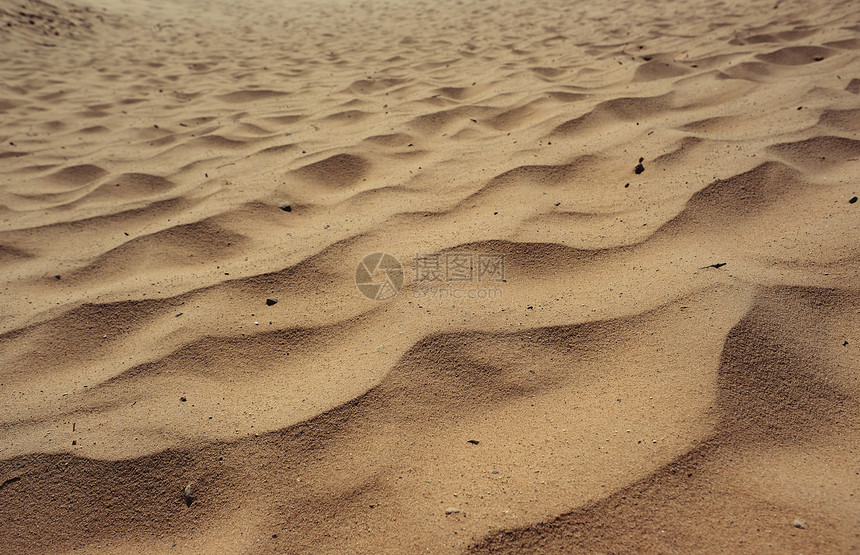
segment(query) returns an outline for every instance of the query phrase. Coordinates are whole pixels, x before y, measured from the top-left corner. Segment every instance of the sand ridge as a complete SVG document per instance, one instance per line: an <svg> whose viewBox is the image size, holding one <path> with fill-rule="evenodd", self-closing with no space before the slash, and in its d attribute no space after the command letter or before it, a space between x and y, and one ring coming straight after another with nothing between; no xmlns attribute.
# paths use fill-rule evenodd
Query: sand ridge
<svg viewBox="0 0 860 555"><path fill-rule="evenodd" d="M856 469L860 311L857 238L860 161L860 16L852 3L682 1L609 7L561 2L316 2L30 2L0 2L0 379L0 551L129 550L341 552L631 551L847 551L860 547L860 477ZM455 283L433 296L414 278L420 253L504 255L504 279ZM405 287L390 301L371 302L355 288L355 268L366 254L388 251L405 266ZM453 297L456 288L493 289L495 297Z"/></svg>

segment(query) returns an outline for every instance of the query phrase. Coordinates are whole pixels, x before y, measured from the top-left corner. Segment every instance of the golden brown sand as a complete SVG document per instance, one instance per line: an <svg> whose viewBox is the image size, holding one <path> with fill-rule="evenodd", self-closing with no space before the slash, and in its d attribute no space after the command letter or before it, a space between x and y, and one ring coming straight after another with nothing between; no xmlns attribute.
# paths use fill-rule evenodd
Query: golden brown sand
<svg viewBox="0 0 860 555"><path fill-rule="evenodd" d="M860 172L860 7L849 1L658 2L601 3L503 0L249 1L84 0L80 3L0 0L0 551L437 553L478 552L847 552L860 549ZM461 255L503 255L504 271L460 282L447 275L435 295L419 279L418 254ZM387 251L403 264L405 287L391 300L369 301L355 286L356 269L365 254ZM371 268L373 284L387 275Z"/></svg>

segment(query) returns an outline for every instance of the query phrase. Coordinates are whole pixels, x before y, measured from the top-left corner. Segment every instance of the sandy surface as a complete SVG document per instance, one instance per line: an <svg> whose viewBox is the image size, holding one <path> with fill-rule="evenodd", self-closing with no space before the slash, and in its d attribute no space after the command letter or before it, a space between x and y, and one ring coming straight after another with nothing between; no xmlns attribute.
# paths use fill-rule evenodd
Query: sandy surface
<svg viewBox="0 0 860 555"><path fill-rule="evenodd" d="M614 9L600 3L442 0L344 2L83 0L79 2L0 1L0 551L450 553L474 551L845 552L860 550L860 275L860 9L854 2L631 2ZM368 300L356 286L356 275L371 285L404 286L387 300ZM364 256L389 252L395 264L357 273Z"/></svg>

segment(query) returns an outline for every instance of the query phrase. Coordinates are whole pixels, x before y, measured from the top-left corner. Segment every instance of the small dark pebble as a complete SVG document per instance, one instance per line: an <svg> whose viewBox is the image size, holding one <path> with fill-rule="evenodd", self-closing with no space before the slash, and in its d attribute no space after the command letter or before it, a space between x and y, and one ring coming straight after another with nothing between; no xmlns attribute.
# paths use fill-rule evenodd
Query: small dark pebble
<svg viewBox="0 0 860 555"><path fill-rule="evenodd" d="M855 196L850 199L849 200L849 204L853 204L857 202L859 197Z"/></svg>
<svg viewBox="0 0 860 555"><path fill-rule="evenodd" d="M800 106L796 109L799 111L802 110L802 106Z"/></svg>
<svg viewBox="0 0 860 555"><path fill-rule="evenodd" d="M824 60L824 57L815 57L814 59L816 62Z"/></svg>
<svg viewBox="0 0 860 555"><path fill-rule="evenodd" d="M846 341L844 341L842 345L845 346L847 346L849 343Z"/></svg>
<svg viewBox="0 0 860 555"><path fill-rule="evenodd" d="M181 311L179 314L178 312L175 316L175 317L179 317L183 315L183 314Z"/></svg>
<svg viewBox="0 0 860 555"><path fill-rule="evenodd" d="M276 298L267 298L266 301L267 306L271 306L275 305L278 301Z"/></svg>
<svg viewBox="0 0 860 555"><path fill-rule="evenodd" d="M77 445L77 444L76 440L73 440L72 443L72 445Z"/></svg>
<svg viewBox="0 0 860 555"><path fill-rule="evenodd" d="M468 440L467 442L474 445L478 445L480 442L477 440Z"/></svg>
<svg viewBox="0 0 860 555"><path fill-rule="evenodd" d="M562 203L559 202L555 203L556 208L558 206L560 206L560 204Z"/></svg>
<svg viewBox="0 0 860 555"><path fill-rule="evenodd" d="M61 275L55 275L54 277L55 279L59 280L61 279Z"/></svg>
<svg viewBox="0 0 860 555"><path fill-rule="evenodd" d="M187 398L183 396L183 397L180 398L181 403L182 402L186 402L187 400Z"/></svg>
<svg viewBox="0 0 860 555"><path fill-rule="evenodd" d="M635 166L634 171L637 175L640 174L645 171L645 169L642 163L645 159L641 157L640 156L639 163Z"/></svg>
<svg viewBox="0 0 860 555"><path fill-rule="evenodd" d="M628 183L623 187L628 188L630 184Z"/></svg>
<svg viewBox="0 0 860 555"><path fill-rule="evenodd" d="M642 59L646 61L648 61L652 60L652 57L650 56L643 56Z"/></svg>

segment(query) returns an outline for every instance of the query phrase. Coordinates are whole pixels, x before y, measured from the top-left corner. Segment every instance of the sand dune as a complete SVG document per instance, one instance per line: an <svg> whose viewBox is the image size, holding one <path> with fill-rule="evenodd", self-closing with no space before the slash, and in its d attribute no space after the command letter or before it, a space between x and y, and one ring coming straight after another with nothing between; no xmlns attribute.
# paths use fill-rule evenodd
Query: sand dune
<svg viewBox="0 0 860 555"><path fill-rule="evenodd" d="M848 552L860 548L860 277L860 96L860 10L850 2L634 2L616 8L551 0L528 5L511 1L212 2L0 0L0 523L0 551L369 552Z"/></svg>

